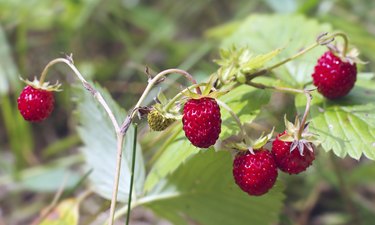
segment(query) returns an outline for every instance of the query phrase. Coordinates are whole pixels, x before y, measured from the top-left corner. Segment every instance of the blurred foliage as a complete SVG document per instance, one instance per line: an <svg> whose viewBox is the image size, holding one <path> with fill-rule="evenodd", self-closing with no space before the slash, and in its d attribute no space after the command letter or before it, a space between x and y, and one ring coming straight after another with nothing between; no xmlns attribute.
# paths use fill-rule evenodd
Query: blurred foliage
<svg viewBox="0 0 375 225"><path fill-rule="evenodd" d="M74 187L78 179L85 176L82 167L82 157L77 149L82 144L76 133L77 117L71 116L76 104L71 99L77 97L77 91L68 84L76 81L64 66L57 66L49 74L49 79L62 81L64 91L56 95L57 100L54 116L41 124L29 124L23 121L17 110L16 99L21 87L18 77L31 78L38 75L47 62L66 53L73 53L78 67L85 76L102 84L124 109L129 109L146 86L147 76L144 72L146 65L155 72L168 68L176 67L188 70L200 81L218 68L211 60L218 58L218 42L203 36L208 29L230 22L225 32L230 32L239 20L256 13L301 14L332 25L332 29L347 32L352 43L360 49L363 59L369 62L362 70L375 72L375 2L371 0L350 1L320 0L299 1L295 0L236 1L210 0L174 1L166 0L153 1L127 0L114 1L90 0L67 0L59 1L37 0L0 0L0 202L0 224L27 224L47 205L52 201L52 195L47 193L58 189L64 173L73 179L66 184L67 189ZM347 185L352 199L363 224L371 224L375 213L373 178L375 174L373 163L361 158L358 162L347 158L334 164L328 154L320 154L315 167L306 174L294 177L287 176L280 178L287 184L286 195L286 205L280 219L282 224L349 224L348 213L341 189L343 183ZM144 135L149 130L145 127L141 131L141 145L147 161L153 156L154 150L160 147L171 133ZM159 86L169 97L178 92L182 81L172 76ZM292 107L285 98L278 106L287 109ZM95 215L88 213L82 219L90 222ZM339 169L350 176L341 176L336 173L335 167ZM268 122L258 119L256 124L261 127ZM146 100L151 103L158 90ZM78 192L82 185L69 190ZM271 97L271 104L275 104L275 97ZM98 205L107 203L98 199ZM44 187L43 183L51 184ZM51 177L57 180L52 182Z"/></svg>

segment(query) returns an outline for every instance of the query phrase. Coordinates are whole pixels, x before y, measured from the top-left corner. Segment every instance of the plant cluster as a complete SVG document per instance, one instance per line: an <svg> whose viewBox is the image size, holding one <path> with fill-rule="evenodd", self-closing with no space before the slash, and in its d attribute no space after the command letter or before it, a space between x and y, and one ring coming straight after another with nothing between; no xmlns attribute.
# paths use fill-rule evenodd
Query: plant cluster
<svg viewBox="0 0 375 225"><path fill-rule="evenodd" d="M319 36L316 42L292 56L271 66L265 66L267 62L271 60L283 50L279 49L263 55L253 56L247 48L239 48L233 47L227 50L222 50L220 59L215 61L220 67L217 72L212 74L208 82L198 84L190 74L185 71L174 69L166 70L151 78L146 89L137 104L121 125L118 124L106 102L99 92L88 83L74 66L71 56L56 59L50 62L42 73L40 80L24 81L27 85L21 93L18 99L18 109L25 120L32 122L39 122L47 118L51 113L54 107L53 91L60 91L60 84L50 85L45 80L49 67L57 63L66 63L78 77L84 86L102 105L110 117L118 136L118 156L116 177L113 192L110 221L113 221L115 201L117 195L123 137L137 114L146 115L150 128L155 131L162 131L171 126L177 121L181 121L183 130L187 139L198 148L209 148L215 145L215 149L230 151L234 154L233 167L233 175L235 183L245 192L251 195L258 196L267 193L275 184L278 174L278 169L289 174L298 174L306 170L314 162L317 143L315 135L309 131L308 116L312 97L311 93L316 90L325 97L333 100L338 99L348 94L355 84L357 76L357 63L361 63L356 50L348 50L348 39L344 33L335 33L330 35L326 33ZM285 131L273 138L273 131L266 135L262 134L257 140L252 140L244 129L244 125L232 109L218 98L224 95L230 95L232 90L241 85L247 85L257 88L289 93L302 94L306 96L305 110L301 120L297 115L294 123L289 122L285 117ZM318 46L327 46L328 50L318 60L312 75L314 89L296 89L287 87L254 82L257 77L266 76L275 69L303 55ZM181 74L194 84L188 87L171 99L168 99L160 92L156 99L157 103L151 106L142 106L142 102L153 86L163 81L165 76L174 73ZM218 141L220 136L222 123L221 110L227 110L236 122L239 129L236 141L229 139ZM336 36L343 37L343 45L332 45ZM269 150L266 146L270 142L273 147Z"/></svg>

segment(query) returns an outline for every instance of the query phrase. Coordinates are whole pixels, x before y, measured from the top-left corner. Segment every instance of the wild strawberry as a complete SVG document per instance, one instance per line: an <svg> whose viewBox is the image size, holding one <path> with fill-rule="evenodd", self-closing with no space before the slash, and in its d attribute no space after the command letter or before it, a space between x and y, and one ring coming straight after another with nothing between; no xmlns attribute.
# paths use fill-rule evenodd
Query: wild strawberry
<svg viewBox="0 0 375 225"><path fill-rule="evenodd" d="M324 96L329 99L334 99L342 97L348 94L353 87L356 81L357 70L356 65L357 64L352 61L334 54L332 51L327 51L319 58L312 75L313 80L313 84L316 86L318 91Z"/></svg>
<svg viewBox="0 0 375 225"><path fill-rule="evenodd" d="M147 117L148 123L151 129L155 131L161 131L165 130L168 126L174 122L176 120L173 118L168 118L156 109L154 109L149 112Z"/></svg>
<svg viewBox="0 0 375 225"><path fill-rule="evenodd" d="M233 163L233 175L236 183L242 190L246 192L250 195L260 196L266 193L274 186L278 173L276 164L272 155L267 149L261 148L263 149L255 150L253 154L249 151L243 152L239 152L236 156Z"/></svg>
<svg viewBox="0 0 375 225"><path fill-rule="evenodd" d="M18 103L18 108L21 114L25 120L32 122L39 122L45 119L49 116L52 111L54 107L54 97L51 91L41 89L37 89L29 85L27 85L23 90L20 95L17 101Z"/></svg>
<svg viewBox="0 0 375 225"><path fill-rule="evenodd" d="M204 97L197 99L190 99L184 104L182 123L183 121L183 128L185 135L190 141L194 146L201 148L207 148L214 144L218 138L221 131L221 119L220 108L215 99L208 97Z"/></svg>
<svg viewBox="0 0 375 225"><path fill-rule="evenodd" d="M301 142L284 141L279 138L287 133L284 131L283 133L279 134L273 142L272 147L272 153L278 168L284 172L291 174L296 174L300 173L304 171L311 165L315 158L313 145L309 142Z"/></svg>

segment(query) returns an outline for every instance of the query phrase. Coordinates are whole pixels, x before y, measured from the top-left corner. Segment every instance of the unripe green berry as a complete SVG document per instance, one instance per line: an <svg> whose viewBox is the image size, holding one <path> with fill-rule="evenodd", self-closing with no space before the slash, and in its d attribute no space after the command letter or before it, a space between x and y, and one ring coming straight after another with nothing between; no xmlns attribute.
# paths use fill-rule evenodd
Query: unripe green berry
<svg viewBox="0 0 375 225"><path fill-rule="evenodd" d="M162 131L164 130L176 120L173 118L168 118L166 117L156 109L154 109L150 111L147 117L148 123L151 129L155 131Z"/></svg>

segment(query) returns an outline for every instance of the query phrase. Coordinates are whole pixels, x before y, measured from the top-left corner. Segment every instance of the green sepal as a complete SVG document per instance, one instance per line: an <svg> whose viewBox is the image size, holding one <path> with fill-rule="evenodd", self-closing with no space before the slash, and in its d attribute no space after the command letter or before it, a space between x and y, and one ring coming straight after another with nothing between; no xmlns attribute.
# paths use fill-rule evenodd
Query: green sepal
<svg viewBox="0 0 375 225"><path fill-rule="evenodd" d="M273 134L275 128L273 128L271 132L268 134L264 136L264 133L262 133L262 135L256 140L255 141L253 145L252 146L252 147L254 150L262 148L265 144L267 144L268 141L272 138Z"/></svg>
<svg viewBox="0 0 375 225"><path fill-rule="evenodd" d="M24 79L20 77L20 80L27 84L27 85L31 86L36 89L39 89L49 91L54 91L59 92L63 90L59 88L61 87L61 85L58 81L54 84L52 85L51 86L49 82L43 82L41 85L40 82L35 76L33 81L27 80Z"/></svg>

